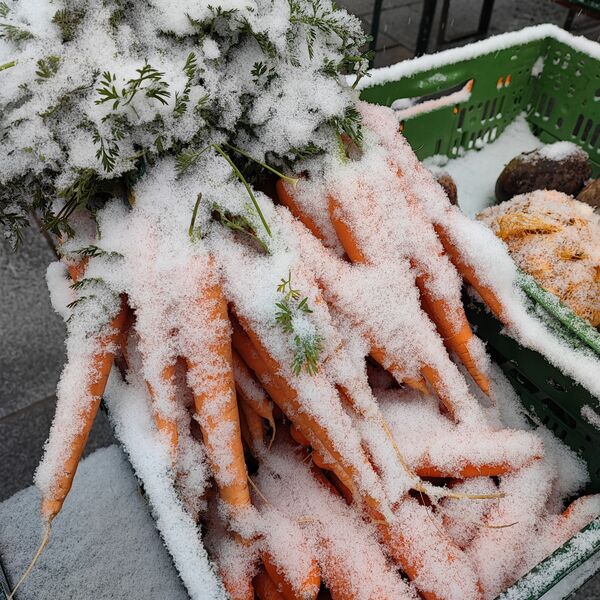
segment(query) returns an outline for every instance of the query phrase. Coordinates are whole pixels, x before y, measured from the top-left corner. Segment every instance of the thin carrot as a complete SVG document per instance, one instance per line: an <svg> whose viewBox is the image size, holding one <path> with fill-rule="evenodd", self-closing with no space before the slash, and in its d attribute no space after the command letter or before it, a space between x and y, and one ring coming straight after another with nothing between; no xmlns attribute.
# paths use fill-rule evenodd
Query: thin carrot
<svg viewBox="0 0 600 600"><path fill-rule="evenodd" d="M475 270L464 258L461 254L459 249L453 244L449 235L441 224L435 223L434 228L443 246L446 253L457 270L461 275L479 294L486 304L499 320L506 324L508 323L502 303L499 299L494 291L480 280Z"/></svg>
<svg viewBox="0 0 600 600"><path fill-rule="evenodd" d="M310 562L310 568L304 576L299 589L292 585L285 573L281 565L278 565L276 559L268 552L263 552L261 557L265 570L285 600L316 600L320 585L320 572L317 561L313 558Z"/></svg>
<svg viewBox="0 0 600 600"><path fill-rule="evenodd" d="M456 469L444 469L432 464L425 460L420 463L414 470L417 475L422 478L453 478L466 479L480 477L488 477L501 476L515 471L515 467L508 462L492 463L485 463L480 465L472 464L466 464Z"/></svg>
<svg viewBox="0 0 600 600"><path fill-rule="evenodd" d="M166 416L159 411L155 407L153 412L156 425L159 431L168 441L172 457L176 456L178 445L178 430L176 420L169 416ZM169 401L175 404L175 386L176 364L172 364L163 368L161 375L164 385L169 388ZM155 402L155 393L153 388L149 382L146 382L151 397Z"/></svg>
<svg viewBox="0 0 600 600"><path fill-rule="evenodd" d="M258 453L265 447L264 440L264 429L262 417L255 412L252 406L240 399L239 404L239 408L244 419L247 428L248 436L247 442L253 454Z"/></svg>
<svg viewBox="0 0 600 600"><path fill-rule="evenodd" d="M424 274L416 277L416 283L420 293L423 310L427 313L435 324L448 350L456 353L462 363L467 369L479 387L488 396L490 392L490 381L479 369L468 345L474 336L461 304L460 310L452 311L445 301L435 297L431 292L428 286L429 274ZM453 320L448 319L452 314Z"/></svg>
<svg viewBox="0 0 600 600"><path fill-rule="evenodd" d="M255 594L259 600L285 600L283 595L279 593L276 585L263 568L254 578L253 582Z"/></svg>
<svg viewBox="0 0 600 600"><path fill-rule="evenodd" d="M126 316L125 300L122 299L121 308L118 314L110 323L110 331L99 339L100 349L93 358L91 380L87 389L87 394L90 398L90 402L79 416L82 424L70 446L68 455L64 458L62 472L52 492L42 498L42 515L47 522L51 522L60 511L73 482L74 477L102 398L114 360L114 349Z"/></svg>
<svg viewBox="0 0 600 600"><path fill-rule="evenodd" d="M217 366L211 370L208 365L198 365L190 357L186 357L188 371L202 371L202 383L198 386L194 386L192 376L192 390L203 439L211 466L216 479L220 495L225 504L234 509L249 507L251 503L247 479L247 472L242 443L239 416L232 370L232 353L229 327L216 327L215 339L210 343L208 349ZM227 305L220 285L216 284L203 291L203 300L211 311L208 321L212 323L228 322ZM223 447L226 442L230 463L227 467L227 474L222 472L222 462L218 458L218 449ZM228 439L223 439L223 423L229 424ZM211 408L216 402L219 407L218 414Z"/></svg>
<svg viewBox="0 0 600 600"><path fill-rule="evenodd" d="M264 391L256 381L245 363L235 350L232 353L232 361L235 384L238 397L246 404L251 407L253 411L261 417L267 420L274 434L276 428L273 413L273 405L266 395Z"/></svg>

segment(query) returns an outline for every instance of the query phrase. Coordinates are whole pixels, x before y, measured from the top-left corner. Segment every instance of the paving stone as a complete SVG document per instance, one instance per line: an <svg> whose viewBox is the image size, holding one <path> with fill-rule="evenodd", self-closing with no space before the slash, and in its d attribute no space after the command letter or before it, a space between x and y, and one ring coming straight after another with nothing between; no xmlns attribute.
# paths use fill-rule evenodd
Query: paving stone
<svg viewBox="0 0 600 600"><path fill-rule="evenodd" d="M54 393L64 358L64 343L65 329L63 321L52 309L45 280L46 267L55 257L45 239L35 227L26 230L23 245L17 253L13 253L9 245L3 239L0 243L0 329L2 341L0 345L0 418L10 413L49 396Z"/></svg>
<svg viewBox="0 0 600 600"><path fill-rule="evenodd" d="M33 475L42 455L44 444L47 438L54 413L56 402L55 396L50 396L0 419L0 501L9 497L32 483ZM116 443L114 438L107 416L100 410L91 432L85 452L86 456L97 448Z"/></svg>

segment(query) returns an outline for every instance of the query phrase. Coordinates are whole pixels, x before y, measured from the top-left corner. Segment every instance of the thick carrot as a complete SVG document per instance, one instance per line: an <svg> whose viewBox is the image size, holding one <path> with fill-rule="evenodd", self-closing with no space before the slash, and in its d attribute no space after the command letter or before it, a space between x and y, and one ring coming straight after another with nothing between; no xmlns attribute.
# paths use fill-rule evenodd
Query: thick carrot
<svg viewBox="0 0 600 600"><path fill-rule="evenodd" d="M279 593L276 585L263 568L254 578L253 582L255 594L259 600L285 600L283 595Z"/></svg>
<svg viewBox="0 0 600 600"><path fill-rule="evenodd" d="M500 321L507 324L504 308L494 291L482 282L477 275L475 270L462 256L458 248L452 242L450 237L447 233L442 225L435 223L434 227L446 253L457 270L466 281L476 290L487 305Z"/></svg>
<svg viewBox="0 0 600 600"><path fill-rule="evenodd" d="M191 385L194 396L195 407L208 457L223 502L233 509L249 507L251 503L247 478L247 472L242 443L239 416L232 370L232 353L229 327L216 327L215 339L209 344L208 349L215 362L213 370L209 365L198 365L190 357L186 357L188 371L202 371L202 380L199 386L194 386L194 379L199 377L191 377ZM216 284L203 291L203 299L210 308L208 323L228 324L227 305L220 285ZM218 458L219 452L227 444L229 465L226 466L227 473L223 473L223 461ZM226 435L228 439L224 439L223 423L229 425ZM216 415L214 408L215 402L219 408Z"/></svg>
<svg viewBox="0 0 600 600"><path fill-rule="evenodd" d="M310 569L305 575L299 589L296 589L287 578L283 569L269 552L263 552L261 558L265 569L270 578L275 584L277 589L286 600L315 600L319 591L320 583L320 572L317 561L313 558L310 563Z"/></svg>
<svg viewBox="0 0 600 600"><path fill-rule="evenodd" d="M93 359L92 376L87 391L91 401L78 417L81 419L81 426L75 437L63 462L63 471L50 495L42 497L42 515L47 522L51 522L60 511L73 482L74 477L102 398L114 360L114 349L117 342L126 317L126 308L124 299L122 299L121 309L117 315L110 323L110 331L99 340L100 349Z"/></svg>
<svg viewBox="0 0 600 600"><path fill-rule="evenodd" d="M171 453L173 458L176 456L178 445L178 432L176 419L164 415L154 407L153 412L156 426L160 433L168 440ZM175 384L176 364L165 366L161 374L161 378L166 386L170 387L169 401L175 404ZM151 398L155 401L155 395L154 390L150 383L146 382Z"/></svg>
<svg viewBox="0 0 600 600"><path fill-rule="evenodd" d="M300 209L293 196L288 190L288 185L280 178L276 183L277 196L280 202L289 209L291 213L305 225L311 232L314 236L323 242L325 241L325 237L320 230L312 218Z"/></svg>

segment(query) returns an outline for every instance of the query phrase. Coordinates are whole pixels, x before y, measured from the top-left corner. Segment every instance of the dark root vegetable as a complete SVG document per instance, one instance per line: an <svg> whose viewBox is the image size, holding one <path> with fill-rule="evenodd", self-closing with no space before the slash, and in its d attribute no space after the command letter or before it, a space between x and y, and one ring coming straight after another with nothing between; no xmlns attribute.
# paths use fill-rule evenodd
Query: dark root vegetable
<svg viewBox="0 0 600 600"><path fill-rule="evenodd" d="M555 152L551 150L558 145L551 145L534 151L522 154L512 159L506 166L500 175L496 183L495 194L498 201L502 202L508 200L517 195L541 189L554 190L575 196L581 191L585 182L591 175L591 169L587 155L583 150L573 145L569 152Z"/></svg>

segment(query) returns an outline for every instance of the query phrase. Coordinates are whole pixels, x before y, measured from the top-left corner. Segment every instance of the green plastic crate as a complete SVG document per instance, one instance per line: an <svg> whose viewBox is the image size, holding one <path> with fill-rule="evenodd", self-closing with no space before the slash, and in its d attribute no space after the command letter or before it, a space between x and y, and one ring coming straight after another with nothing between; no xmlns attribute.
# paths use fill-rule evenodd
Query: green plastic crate
<svg viewBox="0 0 600 600"><path fill-rule="evenodd" d="M600 45L578 39L552 26L543 26L497 37L493 40L416 59L373 73L373 78L362 83L361 99L389 106L399 98L418 98L420 102L436 99L444 106L411 117L401 122L401 129L420 159L439 154L454 158L461 152L495 140L517 115L525 112L533 132L544 142L571 141L578 144L589 154L594 174L600 176ZM586 460L592 479L587 492L600 492L600 436L597 429L581 417L582 405L598 403L590 392L554 367L539 353L521 346L512 338L503 334L503 327L485 308L467 299L466 308L469 319L510 381L532 419L545 425ZM553 600L568 597L600 568L600 517L540 564L499 597L508 600L535 600L554 589ZM597 331L590 326L578 329L577 319L566 318L542 300L526 281L525 287L535 310L554 322L558 334L570 337L577 343L587 336L587 345L600 356ZM469 100L461 103L444 102L444 98L465 86L472 79L473 83ZM590 539L595 542L582 551L581 539ZM387 81L379 83L382 73Z"/></svg>

